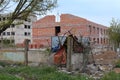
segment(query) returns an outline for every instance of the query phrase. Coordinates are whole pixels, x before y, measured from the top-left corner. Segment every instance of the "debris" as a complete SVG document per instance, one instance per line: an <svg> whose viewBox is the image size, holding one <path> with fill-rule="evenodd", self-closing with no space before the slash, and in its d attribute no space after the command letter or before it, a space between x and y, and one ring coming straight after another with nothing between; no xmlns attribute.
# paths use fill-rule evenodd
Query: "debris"
<svg viewBox="0 0 120 80"><path fill-rule="evenodd" d="M117 73L120 73L120 68L114 68L113 71Z"/></svg>
<svg viewBox="0 0 120 80"><path fill-rule="evenodd" d="M95 63L99 65L110 65L108 64L114 65L114 62L117 58L117 54L113 51L106 51L100 54L96 54L98 55L94 54Z"/></svg>
<svg viewBox="0 0 120 80"><path fill-rule="evenodd" d="M54 63L57 65L66 64L66 55L65 48L63 46L56 52L58 53L54 54Z"/></svg>
<svg viewBox="0 0 120 80"><path fill-rule="evenodd" d="M98 52L100 53L94 53L92 52L92 48L90 43L88 39L86 42L81 42L83 41L79 42L77 38L78 37L75 37L69 32L71 35L69 36L73 38L73 41L72 40L71 44L73 43L73 46L71 50L74 50L72 52L74 53L72 54L71 54L73 57L71 62L73 63L69 66L71 67L72 67L72 68L71 72L66 72L68 70L64 70L62 71L68 73L68 74L72 72L76 73L77 72L83 73L83 74L91 76L95 78L96 79L94 80L99 79L104 75L104 73L111 71L112 71L115 66L115 62L118 58L118 54L113 51L103 51L105 50ZM54 54L54 63L58 65L65 64L70 61L67 60L66 62L66 56L68 56L67 50L69 51L70 50L66 48L70 47L67 45L66 46L62 45L59 50L58 50L56 54ZM78 61L77 58L77 57L73 55L73 54L77 54L75 53L83 54L79 56L82 56L81 60L80 57ZM120 69L118 70L119 72L117 72L117 69L115 69L116 73L120 73ZM81 65L78 67L76 67L76 65ZM69 59L68 57L67 59ZM80 60L82 61L79 61Z"/></svg>

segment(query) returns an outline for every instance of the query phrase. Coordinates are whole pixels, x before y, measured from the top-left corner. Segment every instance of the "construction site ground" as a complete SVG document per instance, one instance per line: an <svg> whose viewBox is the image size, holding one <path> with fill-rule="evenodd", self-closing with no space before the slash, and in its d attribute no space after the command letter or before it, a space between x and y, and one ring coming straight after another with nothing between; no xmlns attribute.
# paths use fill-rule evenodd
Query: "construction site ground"
<svg viewBox="0 0 120 80"><path fill-rule="evenodd" d="M98 80L106 74L104 73L110 73L108 72L115 71L116 73L120 73L120 68L116 68L116 63L119 59L120 61L119 55L120 54L113 51L109 50L110 51L103 51L95 53L94 52L92 56L93 56L92 58L90 55L89 58L89 63L85 66L87 66L85 72L79 72L79 70L73 71L73 74L80 73L87 75L95 79L96 80ZM69 73L69 72L65 70L67 69L62 68L64 69L59 70L67 73ZM94 62L93 63L93 58L94 58Z"/></svg>
<svg viewBox="0 0 120 80"><path fill-rule="evenodd" d="M100 78L101 77L106 73L111 71L115 71L116 73L120 73L120 68L116 68L116 63L120 58L119 57L119 53L117 53L113 51L103 51L93 54L94 62L95 64L90 63L90 64L87 65L87 70L88 70L87 74L90 75L95 78Z"/></svg>

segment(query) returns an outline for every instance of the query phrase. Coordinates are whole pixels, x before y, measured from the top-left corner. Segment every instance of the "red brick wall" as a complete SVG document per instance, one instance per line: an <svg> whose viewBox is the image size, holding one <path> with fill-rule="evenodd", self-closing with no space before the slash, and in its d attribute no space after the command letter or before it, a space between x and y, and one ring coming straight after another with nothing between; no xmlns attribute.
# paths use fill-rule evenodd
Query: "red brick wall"
<svg viewBox="0 0 120 80"><path fill-rule="evenodd" d="M46 45L51 44L51 36L55 35L54 29L55 31L54 27L48 27L46 28L42 28L34 29L33 27L33 43L41 45Z"/></svg>
<svg viewBox="0 0 120 80"><path fill-rule="evenodd" d="M33 24L33 42L34 44L47 46L51 44L51 36L55 36L55 26L58 26L58 24L61 28L61 33L59 33L59 35L63 35L64 34L70 30L71 33L77 36L80 36L81 35L85 37L90 37L91 39L92 42L95 38L96 42L99 38L99 44L103 44L108 43L105 41L107 41L106 37L104 41L104 34L105 36L104 31L102 35L101 34L100 30L98 35L97 27L98 28L101 30L102 29L103 31L107 29L108 28L104 26L90 21L83 18L78 17L70 14L62 14L60 17L60 22L55 22L55 16L51 15L52 16L47 16L39 20ZM91 25L91 33L90 35L89 25ZM102 37L102 41L101 39Z"/></svg>
<svg viewBox="0 0 120 80"><path fill-rule="evenodd" d="M86 19L82 18L69 14L63 14L59 17L61 17L61 23L70 24L85 24L86 23Z"/></svg>
<svg viewBox="0 0 120 80"><path fill-rule="evenodd" d="M50 23L51 21L52 23L55 22L55 16L53 15L48 16L50 15L46 16L39 20L34 23L36 24L48 22Z"/></svg>

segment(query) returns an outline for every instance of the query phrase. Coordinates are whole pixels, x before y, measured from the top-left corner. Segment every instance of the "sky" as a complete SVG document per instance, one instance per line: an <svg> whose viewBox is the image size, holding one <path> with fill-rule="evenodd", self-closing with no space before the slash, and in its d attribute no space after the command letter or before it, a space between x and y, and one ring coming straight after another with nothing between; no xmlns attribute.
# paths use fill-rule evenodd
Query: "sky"
<svg viewBox="0 0 120 80"><path fill-rule="evenodd" d="M119 19L120 19L120 0L58 0L58 7L53 10L52 11L52 12L47 13L50 14L54 14L56 15L57 13L62 14L66 13L75 15L89 20L97 23L100 24L104 25L109 27L110 25L110 21L111 23L112 18Z"/></svg>

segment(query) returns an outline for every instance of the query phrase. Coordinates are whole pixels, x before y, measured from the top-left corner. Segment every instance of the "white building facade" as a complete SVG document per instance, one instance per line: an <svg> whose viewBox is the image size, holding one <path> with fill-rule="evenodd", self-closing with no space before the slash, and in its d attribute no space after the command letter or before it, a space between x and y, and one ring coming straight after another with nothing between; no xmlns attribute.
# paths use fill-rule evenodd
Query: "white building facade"
<svg viewBox="0 0 120 80"><path fill-rule="evenodd" d="M36 21L37 19L38 18L34 15L30 15L26 20L21 20L17 19L11 24L9 28L2 33L0 37L0 40L7 39L13 42L15 43L13 44L22 44L23 43L25 39L29 39L31 44L32 42L32 23ZM3 14L5 15L0 15L0 21L2 21L6 20L9 16L10 15L7 15Z"/></svg>

